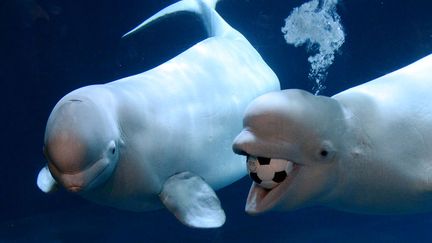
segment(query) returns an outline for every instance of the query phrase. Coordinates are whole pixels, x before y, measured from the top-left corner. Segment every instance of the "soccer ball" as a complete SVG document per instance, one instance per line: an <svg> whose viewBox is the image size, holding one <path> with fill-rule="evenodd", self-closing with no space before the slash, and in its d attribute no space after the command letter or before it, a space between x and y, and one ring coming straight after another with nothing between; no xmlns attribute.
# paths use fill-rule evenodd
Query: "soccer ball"
<svg viewBox="0 0 432 243"><path fill-rule="evenodd" d="M247 168L249 175L254 182L260 186L267 189L271 189L275 187L279 184L286 178L288 174L292 169L292 163L286 160L280 159L273 159L261 157L247 156Z"/></svg>

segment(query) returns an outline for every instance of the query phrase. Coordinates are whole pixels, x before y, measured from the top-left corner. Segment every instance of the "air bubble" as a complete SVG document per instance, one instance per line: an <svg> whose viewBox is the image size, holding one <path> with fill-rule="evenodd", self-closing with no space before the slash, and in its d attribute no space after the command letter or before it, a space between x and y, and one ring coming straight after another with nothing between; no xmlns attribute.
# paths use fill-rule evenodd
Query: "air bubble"
<svg viewBox="0 0 432 243"><path fill-rule="evenodd" d="M281 28L286 42L296 47L306 45L307 51L312 54L308 59L311 66L308 77L314 82L314 86L313 90L316 95L326 87L322 84L327 77L327 69L334 63L335 54L345 41L345 36L343 28L340 21L340 17L336 11L337 0L312 0L294 9L291 13L285 20L285 26Z"/></svg>

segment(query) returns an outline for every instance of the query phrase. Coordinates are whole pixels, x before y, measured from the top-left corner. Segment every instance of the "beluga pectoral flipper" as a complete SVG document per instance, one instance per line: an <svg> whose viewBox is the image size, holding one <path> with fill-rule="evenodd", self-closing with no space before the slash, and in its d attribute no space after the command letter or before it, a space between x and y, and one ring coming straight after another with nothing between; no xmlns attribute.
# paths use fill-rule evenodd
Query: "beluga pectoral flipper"
<svg viewBox="0 0 432 243"><path fill-rule="evenodd" d="M94 202L132 211L147 211L165 206L183 223L191 227L207 228L220 227L225 221L225 214L214 191L230 184L245 175L246 171L241 157L232 153L231 142L241 127L242 115L248 103L259 95L280 89L277 77L247 40L241 34L226 23L214 9L217 1L203 0L183 0L164 9L127 34L128 35L156 20L179 11L189 11L200 15L210 36L172 59L148 71L105 84L87 86L73 91L62 98L53 109L46 126L44 151L48 161L47 170L40 172L38 180L48 184L38 184L43 191L50 191L57 184ZM50 176L56 180L51 184Z"/></svg>

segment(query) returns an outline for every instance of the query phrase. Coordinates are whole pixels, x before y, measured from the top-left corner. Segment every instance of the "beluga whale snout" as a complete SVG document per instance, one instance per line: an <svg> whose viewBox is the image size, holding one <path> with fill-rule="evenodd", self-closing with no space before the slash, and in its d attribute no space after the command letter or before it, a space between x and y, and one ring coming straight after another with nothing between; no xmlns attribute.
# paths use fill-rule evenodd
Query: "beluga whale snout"
<svg viewBox="0 0 432 243"><path fill-rule="evenodd" d="M227 24L215 10L216 0L183 0L166 7L126 35L131 35L154 21L181 11L187 11L200 15L209 36L172 59L148 71L105 84L87 86L73 91L62 98L55 106L48 120L45 133L44 150L48 163L38 174L37 186L44 192L53 192L59 185L91 201L121 209L141 212L166 207L184 224L191 227L206 228L219 227L224 224L226 217L215 191L228 185L244 176L247 172L242 158L231 151L231 142L241 127L242 115L248 103L260 95L280 89L279 81L274 73L244 36Z"/></svg>

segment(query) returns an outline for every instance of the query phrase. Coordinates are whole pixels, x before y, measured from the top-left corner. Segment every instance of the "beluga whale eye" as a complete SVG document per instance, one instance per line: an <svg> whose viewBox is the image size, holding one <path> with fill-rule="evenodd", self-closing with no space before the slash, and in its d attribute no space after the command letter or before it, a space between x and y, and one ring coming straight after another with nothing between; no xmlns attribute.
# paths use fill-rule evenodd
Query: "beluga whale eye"
<svg viewBox="0 0 432 243"><path fill-rule="evenodd" d="M110 141L110 142L108 146L108 152L113 155L116 153L117 149L116 150L116 145L114 141Z"/></svg>
<svg viewBox="0 0 432 243"><path fill-rule="evenodd" d="M329 153L327 150L323 149L320 151L321 158L322 157L327 157Z"/></svg>
<svg viewBox="0 0 432 243"><path fill-rule="evenodd" d="M335 154L335 150L333 145L332 142L328 141L324 141L321 146L318 150L318 158L323 161L327 161L333 158L334 154Z"/></svg>

